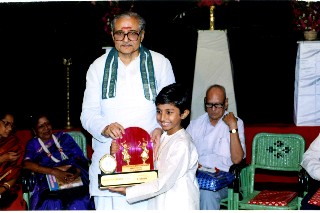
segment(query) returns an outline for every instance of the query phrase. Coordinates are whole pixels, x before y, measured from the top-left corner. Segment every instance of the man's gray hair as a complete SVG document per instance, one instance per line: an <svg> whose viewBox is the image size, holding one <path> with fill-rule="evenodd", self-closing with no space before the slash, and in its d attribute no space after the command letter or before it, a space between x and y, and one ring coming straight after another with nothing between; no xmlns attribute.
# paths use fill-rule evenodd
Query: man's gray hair
<svg viewBox="0 0 320 213"><path fill-rule="evenodd" d="M119 19L125 17L132 17L137 19L139 23L139 31L144 30L145 30L146 21L138 14L134 12L129 11L125 11L127 12L124 12L115 16L116 17L112 20L111 24L111 28L112 32L114 32L115 22Z"/></svg>

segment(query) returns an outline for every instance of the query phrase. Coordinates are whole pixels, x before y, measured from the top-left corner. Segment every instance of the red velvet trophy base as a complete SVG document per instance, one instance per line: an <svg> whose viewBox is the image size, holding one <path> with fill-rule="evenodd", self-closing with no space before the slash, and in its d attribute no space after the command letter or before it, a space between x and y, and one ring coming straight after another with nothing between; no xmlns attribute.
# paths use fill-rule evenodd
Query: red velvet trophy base
<svg viewBox="0 0 320 213"><path fill-rule="evenodd" d="M120 186L124 186L138 184L156 179L158 175L156 170L154 170L153 157L153 144L151 141L150 135L143 129L138 127L130 127L125 129L125 133L122 138L116 140L120 148L115 157L116 161L116 166L115 173L109 174L104 174L102 171L102 174L98 176L99 186L102 189L112 185L113 187Z"/></svg>

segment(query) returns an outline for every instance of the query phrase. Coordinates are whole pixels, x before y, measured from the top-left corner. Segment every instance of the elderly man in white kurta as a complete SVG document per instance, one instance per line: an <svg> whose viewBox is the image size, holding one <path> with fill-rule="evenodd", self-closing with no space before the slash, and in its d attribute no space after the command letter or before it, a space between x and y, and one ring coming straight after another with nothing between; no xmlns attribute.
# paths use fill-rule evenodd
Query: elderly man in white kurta
<svg viewBox="0 0 320 213"><path fill-rule="evenodd" d="M125 128L133 126L143 128L151 135L151 139L157 142L160 138L162 132L156 120L156 108L154 102L156 95L163 87L175 82L173 71L169 60L162 55L144 48L141 44L144 37L145 20L136 13L127 12L127 13L117 16L112 23L112 36L115 44L115 48L113 48L97 59L91 64L87 73L86 81L86 88L84 94L81 117L80 117L83 128L87 130L92 136L92 145L93 149L92 162L89 169L90 185L90 195L94 197L96 208L98 210L120 209L124 210L131 209L146 209L146 202L142 202L132 205L128 204L124 196L104 190L100 190L98 186L98 176L101 172L99 166L99 161L103 155L110 153L110 147L112 140L121 137Z"/></svg>

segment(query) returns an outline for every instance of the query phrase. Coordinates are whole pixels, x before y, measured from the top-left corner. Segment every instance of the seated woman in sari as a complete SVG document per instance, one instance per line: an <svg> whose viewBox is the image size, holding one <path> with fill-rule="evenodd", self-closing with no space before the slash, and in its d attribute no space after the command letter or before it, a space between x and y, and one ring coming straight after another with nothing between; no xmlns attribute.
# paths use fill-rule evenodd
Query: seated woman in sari
<svg viewBox="0 0 320 213"><path fill-rule="evenodd" d="M30 201L30 210L89 210L93 209L93 202L90 198L88 186L89 184L88 170L89 162L78 145L70 135L62 131L55 133L52 132L52 126L46 115L37 115L31 118L32 126L35 135L36 136L27 143L24 161L24 168L33 171L35 175L35 184ZM54 191L50 191L47 179L47 175L53 175L61 183L67 184L70 183L80 176L83 183L83 186L82 186Z"/></svg>
<svg viewBox="0 0 320 213"><path fill-rule="evenodd" d="M18 138L12 134L14 119L13 114L5 112L0 112L0 198L0 210L26 210L26 203L23 199L22 194L22 189L21 185L17 181L21 172L24 149L21 144Z"/></svg>

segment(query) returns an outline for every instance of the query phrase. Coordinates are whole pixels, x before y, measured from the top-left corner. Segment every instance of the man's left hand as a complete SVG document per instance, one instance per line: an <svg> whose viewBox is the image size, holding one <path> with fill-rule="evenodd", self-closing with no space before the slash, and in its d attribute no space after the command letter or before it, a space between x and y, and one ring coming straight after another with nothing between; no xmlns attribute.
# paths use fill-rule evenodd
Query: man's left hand
<svg viewBox="0 0 320 213"><path fill-rule="evenodd" d="M236 129L237 127L237 121L238 119L234 116L233 112L229 112L228 114L224 115L222 119L229 127L229 129Z"/></svg>

